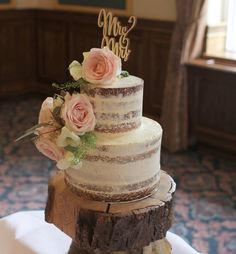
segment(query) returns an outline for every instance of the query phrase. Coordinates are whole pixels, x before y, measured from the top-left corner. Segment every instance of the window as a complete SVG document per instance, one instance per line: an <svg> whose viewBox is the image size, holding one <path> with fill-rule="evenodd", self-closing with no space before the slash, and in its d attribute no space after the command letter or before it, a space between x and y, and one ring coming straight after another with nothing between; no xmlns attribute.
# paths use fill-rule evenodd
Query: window
<svg viewBox="0 0 236 254"><path fill-rule="evenodd" d="M228 59L236 61L236 0L208 0L207 31L206 36L206 40L205 55L208 56L216 57L224 59Z"/></svg>

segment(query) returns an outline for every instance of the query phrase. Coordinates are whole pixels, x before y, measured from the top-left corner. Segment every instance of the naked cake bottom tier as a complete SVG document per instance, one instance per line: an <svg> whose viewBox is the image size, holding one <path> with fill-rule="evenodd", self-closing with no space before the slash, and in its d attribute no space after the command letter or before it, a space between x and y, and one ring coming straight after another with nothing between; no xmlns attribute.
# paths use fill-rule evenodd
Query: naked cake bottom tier
<svg viewBox="0 0 236 254"><path fill-rule="evenodd" d="M47 222L52 223L72 238L74 246L80 250L86 251L77 253L101 253L95 251L99 250L102 253L117 251L140 250L154 242L165 238L166 233L171 226L173 213L172 208L172 198L175 191L175 183L171 177L163 171L161 171L160 185L155 193L148 197L139 201L116 203L93 201L81 198L66 185L64 179L64 172L59 173L51 179L49 186L48 199L45 214Z"/></svg>
<svg viewBox="0 0 236 254"><path fill-rule="evenodd" d="M65 174L67 184L79 195L91 200L109 201L110 202L137 200L145 197L151 194L157 188L160 177L160 156L162 132L161 126L155 121L148 118L142 117L142 123L139 128L129 133L121 135L107 134L97 133L97 144L96 148L89 151L83 161L81 169L68 169Z"/></svg>

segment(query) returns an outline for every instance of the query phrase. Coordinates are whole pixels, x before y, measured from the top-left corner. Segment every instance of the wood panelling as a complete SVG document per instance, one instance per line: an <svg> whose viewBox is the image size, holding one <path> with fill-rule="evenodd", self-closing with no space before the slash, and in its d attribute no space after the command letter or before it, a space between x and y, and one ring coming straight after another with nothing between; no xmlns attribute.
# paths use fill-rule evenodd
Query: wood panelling
<svg viewBox="0 0 236 254"><path fill-rule="evenodd" d="M205 144L209 146L217 147L229 152L236 154L236 75L236 67L235 72L222 70L204 66L197 65L193 64L188 65L189 102L190 114L189 113L190 121L190 133L191 137L195 138L198 143Z"/></svg>
<svg viewBox="0 0 236 254"><path fill-rule="evenodd" d="M38 81L46 83L37 89L41 92L49 92L49 87L52 82L64 82L71 78L67 68L71 61L76 60L82 62L83 58L82 53L89 50L93 47L100 47L102 36L102 30L97 27L97 14L91 14L44 10L37 10L19 11L13 11L12 16L8 10L9 19L6 18L7 26L1 24L0 28L5 36L1 36L0 43L2 47L2 51L0 51L0 65L2 68L2 75L11 77L14 81L20 78L32 79ZM173 22L139 19L134 31L129 35L131 40L131 54L128 62L123 63L123 69L129 71L130 74L138 76L144 79L145 83L144 96L144 114L156 119L160 117L162 101L171 36L173 31L174 26ZM120 17L122 24L127 24L127 18ZM8 53L5 52L10 52L6 64L1 57L7 58ZM17 43L20 37L22 44ZM17 13L15 20L14 13ZM27 86L24 90L30 89ZM22 17L17 19L17 15ZM16 67L20 64L19 68Z"/></svg>
<svg viewBox="0 0 236 254"><path fill-rule="evenodd" d="M31 88L27 82L23 84L25 80L34 79L35 75L35 67L36 63L35 52L35 27L34 12L30 11L24 11L20 12L16 11L1 11L0 20L0 92L2 96L9 93L30 90ZM18 80L18 83L14 82Z"/></svg>
<svg viewBox="0 0 236 254"><path fill-rule="evenodd" d="M148 72L149 76L148 80L150 85L146 86L146 94L149 99L147 100L148 104L147 105L148 113L159 117L161 116L161 112L163 97L164 88L166 77L168 59L170 44L170 35L166 37L159 33L158 34L152 33L151 36L151 40L149 52L150 54L150 71Z"/></svg>
<svg viewBox="0 0 236 254"><path fill-rule="evenodd" d="M59 82L66 82L67 58L67 45L66 26L64 22L60 20L52 20L54 21L49 20L39 19L37 20L38 34L38 39L37 37L38 45L38 58L37 56L38 62L38 75L39 79L48 82L52 81Z"/></svg>
<svg viewBox="0 0 236 254"><path fill-rule="evenodd" d="M69 63L71 62L75 59L81 62L83 61L83 57L82 53L86 51L88 51L92 48L96 47L100 47L100 38L97 27L92 24L87 24L87 26L83 26L79 23L76 22L71 24L69 31L69 39L70 43L69 52Z"/></svg>
<svg viewBox="0 0 236 254"><path fill-rule="evenodd" d="M71 78L67 68L71 61L75 60L82 61L82 53L93 47L100 47L102 29L97 28L97 14L91 14L44 10L9 10L0 12L0 97L22 93L31 92L49 93L52 82L63 82ZM236 114L235 110L236 94L236 72L234 67L223 67L217 64L207 65L197 61L188 65L189 103L190 135L191 139L205 145L217 147L229 152L236 154ZM129 61L123 64L123 69L129 71L129 73L143 78L145 82L144 93L144 114L158 120L161 116L163 96L171 38L174 26L173 22L139 19L136 28L130 35L132 52ZM127 24L127 18L121 17L122 24Z"/></svg>
<svg viewBox="0 0 236 254"><path fill-rule="evenodd" d="M123 69L128 71L130 74L141 77L141 78L145 79L146 69L146 61L145 63L147 56L146 57L147 49L147 44L144 39L146 36L145 37L145 32L140 29L135 29L130 35L130 39L131 43L130 46L131 52L129 56L128 61L122 63L122 67Z"/></svg>
<svg viewBox="0 0 236 254"><path fill-rule="evenodd" d="M31 62L32 52L31 42L32 34L32 28L30 22L25 21L21 23L13 22L5 22L1 23L0 32L1 35L0 40L0 51L1 57L5 61L1 61L0 70L0 77L2 81L7 81L12 79L17 76L18 78L22 78L29 77L32 73L32 66ZM29 66L29 69L24 67Z"/></svg>
<svg viewBox="0 0 236 254"><path fill-rule="evenodd" d="M56 80L61 81L65 79L70 79L67 69L62 66L68 66L71 61L76 60L82 62L83 58L82 53L89 50L93 47L100 47L102 35L102 30L97 27L97 15L80 13L72 13L49 11L38 11L37 17L39 42L38 46L39 58L39 66L44 70L40 69L39 77L52 82ZM160 117L162 102L163 92L165 81L167 64L171 37L174 25L174 22L154 21L140 19L134 31L129 35L131 40L131 54L128 62L123 63L123 69L128 70L130 74L138 76L144 79L145 83L144 96L144 114L156 119ZM54 54L58 65L53 65L49 60ZM52 33L51 37L58 41L58 46L52 49L50 49L55 42L50 37L49 33ZM121 17L122 24L127 24L127 18ZM60 31L56 31L57 26ZM66 42L62 40L66 37ZM48 34L46 38L44 34ZM56 57L57 53L60 56Z"/></svg>

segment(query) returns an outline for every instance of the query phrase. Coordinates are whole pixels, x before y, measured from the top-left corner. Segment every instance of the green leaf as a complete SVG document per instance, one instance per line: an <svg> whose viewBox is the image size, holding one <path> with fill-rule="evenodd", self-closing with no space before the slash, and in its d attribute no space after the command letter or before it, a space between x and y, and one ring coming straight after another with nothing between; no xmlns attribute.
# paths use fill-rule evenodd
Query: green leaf
<svg viewBox="0 0 236 254"><path fill-rule="evenodd" d="M89 84L87 83L83 84L80 85L81 91L84 91L82 92L88 95L90 95L90 89L91 89Z"/></svg>
<svg viewBox="0 0 236 254"><path fill-rule="evenodd" d="M80 162L81 161L80 158L76 157L73 159L73 165L78 165Z"/></svg>
<svg viewBox="0 0 236 254"><path fill-rule="evenodd" d="M62 90L67 91L72 89L76 89L80 88L81 85L88 84L88 82L82 78L79 79L79 80L71 82L67 82L62 84L53 83L52 86L60 90Z"/></svg>
<svg viewBox="0 0 236 254"><path fill-rule="evenodd" d="M94 148L96 145L96 138L97 140L96 136L94 132L88 132L86 133L80 137L82 142L82 143L86 144L86 146L90 148Z"/></svg>
<svg viewBox="0 0 236 254"><path fill-rule="evenodd" d="M65 150L69 151L73 153L75 153L77 151L77 147L74 147L69 145L65 147Z"/></svg>
<svg viewBox="0 0 236 254"><path fill-rule="evenodd" d="M81 161L85 156L87 152L87 149L83 146L79 146L77 152L73 155L75 155L75 160Z"/></svg>
<svg viewBox="0 0 236 254"><path fill-rule="evenodd" d="M125 71L122 71L120 75L122 77L120 78L128 77L129 76L129 72Z"/></svg>
<svg viewBox="0 0 236 254"><path fill-rule="evenodd" d="M96 136L94 132L88 132L81 136L80 135L81 142L78 147L75 148L70 146L67 146L65 149L73 153L75 158L75 162L74 163L76 164L82 160L85 156L87 152L91 149L95 148L96 146Z"/></svg>
<svg viewBox="0 0 236 254"><path fill-rule="evenodd" d="M15 139L15 142L17 142L29 136L34 134L37 129L41 127L51 126L51 124L47 123L41 123L36 125L35 125L32 127L26 130L23 135L22 134L19 138Z"/></svg>

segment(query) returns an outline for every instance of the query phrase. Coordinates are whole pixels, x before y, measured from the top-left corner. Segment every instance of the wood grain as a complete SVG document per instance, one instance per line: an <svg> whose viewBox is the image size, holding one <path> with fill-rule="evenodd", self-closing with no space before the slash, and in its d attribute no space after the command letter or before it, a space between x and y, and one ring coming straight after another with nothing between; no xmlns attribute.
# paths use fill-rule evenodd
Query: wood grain
<svg viewBox="0 0 236 254"><path fill-rule="evenodd" d="M236 115L235 111L236 91L236 68L231 66L227 67L219 64L207 64L207 61L197 60L196 61L189 63L187 67L188 74L189 94L189 108L190 130L190 135L192 139L199 144L216 148L220 151L226 152L235 156L236 154Z"/></svg>
<svg viewBox="0 0 236 254"><path fill-rule="evenodd" d="M155 193L145 199L137 201L120 203L109 203L94 201L90 201L77 196L65 183L64 178L64 173L59 173L50 180L48 198L45 215L46 221L52 223L72 238L79 249L93 250L98 249L105 251L124 251L132 249L141 249L153 242L164 238L168 229L170 228L172 220L172 196L175 190L175 184L171 177L164 172L162 173L159 187Z"/></svg>
<svg viewBox="0 0 236 254"><path fill-rule="evenodd" d="M51 83L56 82L64 82L71 79L67 68L73 60L83 61L82 53L88 51L94 47L100 47L102 38L102 30L97 27L97 14L51 10L9 10L0 12L0 31L1 35L0 42L0 96L4 97L16 93L26 93L29 91L34 91L38 93L52 94ZM130 33L131 47L131 53L128 62L123 62L123 69L129 71L130 74L138 76L144 79L145 83L144 96L144 114L158 120L161 114L163 91L165 82L166 70L171 38L175 22L150 20L139 18L135 29ZM122 24L127 24L127 17L119 17ZM40 86L35 86L35 82L41 84Z"/></svg>

